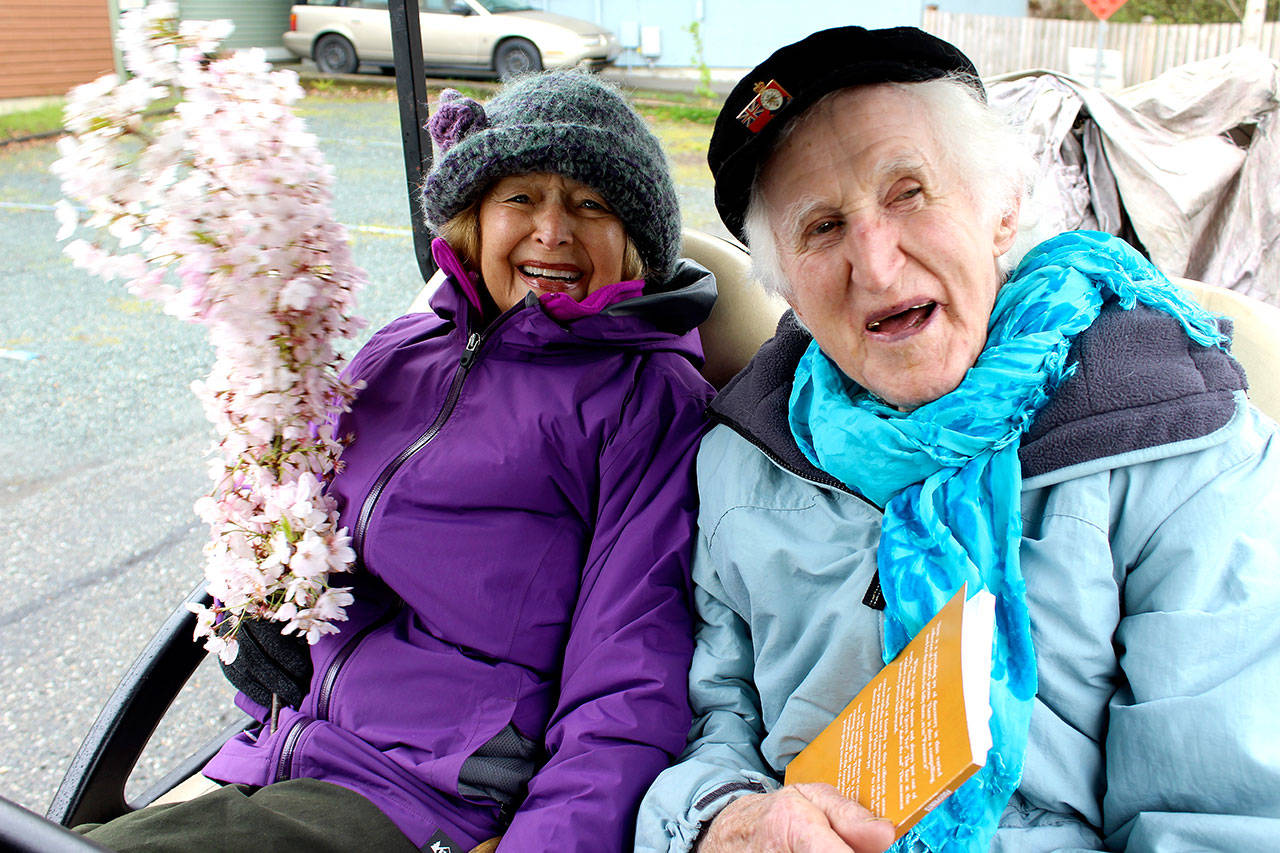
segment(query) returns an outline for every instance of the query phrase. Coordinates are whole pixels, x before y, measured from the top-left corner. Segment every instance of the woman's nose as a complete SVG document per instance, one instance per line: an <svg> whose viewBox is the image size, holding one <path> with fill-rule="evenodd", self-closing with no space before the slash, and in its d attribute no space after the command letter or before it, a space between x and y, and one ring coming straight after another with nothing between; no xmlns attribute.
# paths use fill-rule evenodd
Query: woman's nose
<svg viewBox="0 0 1280 853"><path fill-rule="evenodd" d="M552 201L539 206L535 212L534 225L534 238L544 246L552 247L562 245L571 241L572 237L572 231L569 213L563 204L557 201Z"/></svg>
<svg viewBox="0 0 1280 853"><path fill-rule="evenodd" d="M853 223L848 230L847 243L852 276L854 284L877 292L887 290L899 282L905 263L905 257L900 246L898 229L892 223L878 222Z"/></svg>

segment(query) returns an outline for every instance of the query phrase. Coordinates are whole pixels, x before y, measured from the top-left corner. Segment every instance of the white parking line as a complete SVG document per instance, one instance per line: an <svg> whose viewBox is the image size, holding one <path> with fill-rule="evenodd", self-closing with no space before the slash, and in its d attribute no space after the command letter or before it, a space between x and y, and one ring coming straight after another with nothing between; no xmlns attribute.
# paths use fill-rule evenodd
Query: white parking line
<svg viewBox="0 0 1280 853"><path fill-rule="evenodd" d="M8 202L0 201L0 209L34 210L51 212L55 209L53 205L43 204Z"/></svg>
<svg viewBox="0 0 1280 853"><path fill-rule="evenodd" d="M334 144L351 145L372 146L393 148L401 151L404 145L398 141L394 141L353 138L337 138L317 137L317 142L325 144Z"/></svg>
<svg viewBox="0 0 1280 853"><path fill-rule="evenodd" d="M350 231L397 236L412 236L412 228L390 227L367 225L357 225L355 226L344 226Z"/></svg>

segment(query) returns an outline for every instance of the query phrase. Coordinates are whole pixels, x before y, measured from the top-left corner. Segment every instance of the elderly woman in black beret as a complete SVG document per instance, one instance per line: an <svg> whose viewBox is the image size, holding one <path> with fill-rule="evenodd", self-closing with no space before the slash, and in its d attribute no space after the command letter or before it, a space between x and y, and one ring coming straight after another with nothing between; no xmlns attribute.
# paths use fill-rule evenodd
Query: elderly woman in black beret
<svg viewBox="0 0 1280 853"><path fill-rule="evenodd" d="M719 117L709 150L719 210L728 228L750 246L760 280L791 304L774 337L712 404L715 426L699 450L700 534L693 569L699 626L689 688L696 721L682 760L658 778L641 808L637 850L871 851L893 843L896 829L828 785L781 785L788 764L963 585L995 596L996 625L990 690L992 746L981 770L894 843L902 851L1268 850L1280 835L1280 753L1274 746L1280 682L1280 451L1276 424L1250 405L1241 368L1229 355L1229 327L1198 307L1133 248L1109 235L1083 231L1058 235L1011 262L1028 154L988 106L974 67L955 47L913 28L871 31L844 26L784 47L741 80Z"/></svg>

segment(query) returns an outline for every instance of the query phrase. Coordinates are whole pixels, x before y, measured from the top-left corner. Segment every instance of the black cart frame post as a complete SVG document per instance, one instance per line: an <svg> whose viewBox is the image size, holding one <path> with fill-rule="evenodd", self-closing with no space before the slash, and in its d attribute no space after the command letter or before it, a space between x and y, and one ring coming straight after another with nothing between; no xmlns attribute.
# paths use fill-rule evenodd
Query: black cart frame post
<svg viewBox="0 0 1280 853"><path fill-rule="evenodd" d="M426 222L420 197L425 176L429 172L432 161L432 151L427 126L429 116L422 48L421 23L418 0L389 0L393 49L407 187L416 261L424 281L429 280L437 268L430 251L432 235Z"/></svg>

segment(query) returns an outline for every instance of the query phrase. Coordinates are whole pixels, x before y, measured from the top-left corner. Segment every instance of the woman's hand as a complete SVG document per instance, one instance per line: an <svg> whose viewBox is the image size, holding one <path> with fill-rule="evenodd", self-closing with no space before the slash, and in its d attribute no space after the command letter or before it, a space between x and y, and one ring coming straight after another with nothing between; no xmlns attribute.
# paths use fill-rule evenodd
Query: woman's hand
<svg viewBox="0 0 1280 853"><path fill-rule="evenodd" d="M272 708L272 696L277 696L284 705L299 708L308 690L313 671L309 647L305 640L297 634L284 635L280 632L284 623L249 619L241 623L238 634L239 652L231 664L220 664L224 675L233 685L256 703L268 709Z"/></svg>
<svg viewBox="0 0 1280 853"><path fill-rule="evenodd" d="M886 850L894 842L894 827L890 821L877 817L855 802L842 796L829 784L807 783L785 787L773 793L748 795L733 802L715 817L697 848L697 853L724 853L757 850L777 851L781 853L877 853Z"/></svg>

